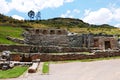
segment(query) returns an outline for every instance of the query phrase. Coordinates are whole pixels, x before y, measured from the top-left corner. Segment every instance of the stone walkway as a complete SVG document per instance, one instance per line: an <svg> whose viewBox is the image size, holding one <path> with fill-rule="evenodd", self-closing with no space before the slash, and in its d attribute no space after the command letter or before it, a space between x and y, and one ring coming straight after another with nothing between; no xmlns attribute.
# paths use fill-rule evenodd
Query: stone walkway
<svg viewBox="0 0 120 80"><path fill-rule="evenodd" d="M5 79L8 80L120 80L120 59L116 59L114 60L105 60L101 61L89 62L76 62L64 63L54 64L50 64L50 71L49 75L42 75L40 71L36 72L38 73L30 74L25 74L25 75L18 78L12 79Z"/></svg>

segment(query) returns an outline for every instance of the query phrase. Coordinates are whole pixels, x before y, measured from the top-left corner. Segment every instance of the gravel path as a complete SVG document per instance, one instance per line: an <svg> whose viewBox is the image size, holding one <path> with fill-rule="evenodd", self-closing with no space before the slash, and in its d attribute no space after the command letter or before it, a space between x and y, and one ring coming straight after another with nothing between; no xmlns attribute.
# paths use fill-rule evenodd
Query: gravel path
<svg viewBox="0 0 120 80"><path fill-rule="evenodd" d="M54 64L50 64L50 71L49 75L41 75L41 73L39 70L37 73L33 74L28 74L19 78L13 79L6 79L9 80L120 80L120 59L117 59L113 60L106 60L102 61L88 62L74 62L66 63Z"/></svg>

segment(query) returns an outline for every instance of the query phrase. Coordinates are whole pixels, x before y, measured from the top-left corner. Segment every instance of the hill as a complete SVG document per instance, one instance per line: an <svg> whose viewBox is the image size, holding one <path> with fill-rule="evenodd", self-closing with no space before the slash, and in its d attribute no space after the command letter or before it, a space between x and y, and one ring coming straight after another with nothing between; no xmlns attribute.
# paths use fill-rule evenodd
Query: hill
<svg viewBox="0 0 120 80"><path fill-rule="evenodd" d="M45 28L63 28L68 30L72 32L81 33L79 34L86 33L91 33L96 34L100 33L111 34L117 34L118 35L119 34L120 36L120 29L117 28L113 26L107 25L109 24L98 25L94 25L86 23L79 19L67 18L55 18L51 19L38 21L32 21L34 22L29 21L25 21L27 22L31 22L29 23L31 27L38 28L42 28L40 27Z"/></svg>
<svg viewBox="0 0 120 80"><path fill-rule="evenodd" d="M111 26L107 24L99 25L93 25L86 23L79 19L69 18L59 18L61 17L57 18L49 19L48 20L34 21L37 23L46 25L46 26L59 28L63 27L70 28L76 28L74 27L83 28L88 28L92 27L96 28L100 27L105 28L116 28L113 26Z"/></svg>

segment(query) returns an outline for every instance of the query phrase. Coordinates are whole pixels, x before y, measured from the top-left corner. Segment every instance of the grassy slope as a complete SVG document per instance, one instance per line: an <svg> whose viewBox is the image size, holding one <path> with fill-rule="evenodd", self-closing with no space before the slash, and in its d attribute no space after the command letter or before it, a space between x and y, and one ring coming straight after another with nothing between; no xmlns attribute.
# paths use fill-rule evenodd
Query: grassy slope
<svg viewBox="0 0 120 80"><path fill-rule="evenodd" d="M23 31L23 29L19 27L15 27L7 26L0 26L0 44L17 44L6 39L6 36L10 36L16 38L22 38L21 35Z"/></svg>
<svg viewBox="0 0 120 80"><path fill-rule="evenodd" d="M12 68L14 69L10 69L5 71L1 71L0 69L0 79L4 79L3 78L5 79L6 78L14 78L18 77L24 73L28 68L29 67L24 67L17 66L17 67Z"/></svg>

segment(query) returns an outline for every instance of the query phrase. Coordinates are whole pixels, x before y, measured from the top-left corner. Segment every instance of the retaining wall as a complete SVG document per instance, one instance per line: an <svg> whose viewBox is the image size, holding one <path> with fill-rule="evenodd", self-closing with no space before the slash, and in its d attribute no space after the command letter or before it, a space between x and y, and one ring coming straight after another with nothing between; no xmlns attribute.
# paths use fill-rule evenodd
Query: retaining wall
<svg viewBox="0 0 120 80"><path fill-rule="evenodd" d="M99 52L97 53L88 55L84 54L68 54L58 55L60 54L56 55L48 53L44 54L46 53L41 54L43 53L39 54L38 53L36 54L33 53L29 55L28 53L29 57L29 62L30 61L38 59L41 59L39 60L43 62L46 61L58 61L73 60L77 60L88 59L103 58L109 57L120 56L120 52ZM11 59L15 61L17 60L18 62L20 58L18 56L17 59L18 57L18 61L16 58L13 58L17 56L15 55L12 55ZM24 58L24 60L20 60L20 61L24 61L28 59L28 58ZM19 55L21 55L20 53ZM21 59L23 59L22 57Z"/></svg>
<svg viewBox="0 0 120 80"><path fill-rule="evenodd" d="M84 54L73 54L59 55L52 55L44 54L40 55L40 60L43 61L59 61L72 60L76 60L89 59L103 58L118 56L120 56L120 52L100 52L102 53L97 53L88 55Z"/></svg>
<svg viewBox="0 0 120 80"><path fill-rule="evenodd" d="M30 53L35 53L39 52L44 53L49 53L62 52L62 53L67 52L89 52L90 50L89 49L81 48L77 47L79 48L73 47L58 47L54 46L48 47L41 47L26 45L0 45L0 52L4 51L5 50L13 51L17 52Z"/></svg>

